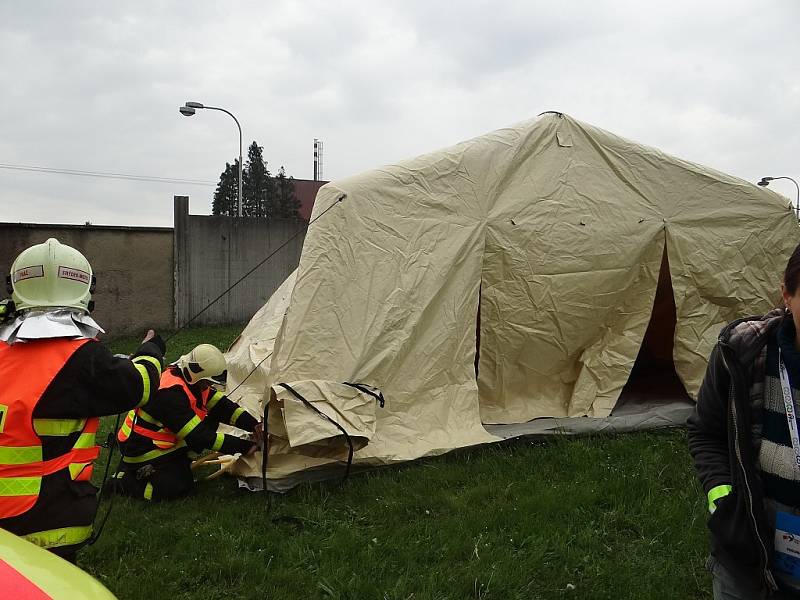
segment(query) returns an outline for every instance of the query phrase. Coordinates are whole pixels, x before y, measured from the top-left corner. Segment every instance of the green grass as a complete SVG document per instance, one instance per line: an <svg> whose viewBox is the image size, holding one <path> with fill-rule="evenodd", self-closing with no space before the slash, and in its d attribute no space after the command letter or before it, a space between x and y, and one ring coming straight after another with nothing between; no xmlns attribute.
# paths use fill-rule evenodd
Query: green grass
<svg viewBox="0 0 800 600"><path fill-rule="evenodd" d="M222 326L192 327L180 331L171 339L167 341L167 353L166 358L168 362L174 361L181 355L187 352L200 343L210 343L215 345L224 353L242 331L243 325L220 325ZM113 352L129 354L135 351L141 342L143 335L137 336L128 336L115 338L108 343ZM158 334L165 340L175 332L158 330Z"/></svg>
<svg viewBox="0 0 800 600"><path fill-rule="evenodd" d="M219 598L334 599L555 599L559 598L660 599L710 598L710 581L703 566L707 549L704 505L692 471L683 429L608 437L558 438L543 442L520 441L454 452L445 456L351 476L350 481L303 485L267 504L265 495L239 491L231 478L200 483L195 496L171 503L151 504L119 498L101 540L80 554L79 563L121 598L215 599ZM198 341L239 332L197 330Z"/></svg>

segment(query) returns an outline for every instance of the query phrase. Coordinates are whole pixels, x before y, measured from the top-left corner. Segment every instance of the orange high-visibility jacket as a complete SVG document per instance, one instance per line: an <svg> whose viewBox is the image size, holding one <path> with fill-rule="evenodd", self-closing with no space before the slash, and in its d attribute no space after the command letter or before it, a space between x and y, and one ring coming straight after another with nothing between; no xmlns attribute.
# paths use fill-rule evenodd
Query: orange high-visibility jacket
<svg viewBox="0 0 800 600"><path fill-rule="evenodd" d="M162 425L155 430L138 424L141 413L140 408L128 412L122 426L117 435L119 441L123 443L130 437L131 431L153 440L154 445L161 450L169 450L173 448L179 443L180 439L178 435ZM162 372L159 389L165 389L176 386L180 386L189 400L192 409L201 422L207 416L209 396L213 395L215 391L211 388L204 389L199 397L193 392L185 380L174 372L172 368Z"/></svg>
<svg viewBox="0 0 800 600"><path fill-rule="evenodd" d="M33 419L34 409L49 385L75 351L88 341L57 338L10 345L0 343L0 379L3 383L3 390L0 394L0 518L14 517L28 511L38 501L43 479L65 469L73 481L89 481L92 474L92 462L99 455L99 447L94 443L99 421L96 417L80 419ZM80 432L72 448L64 454L44 459L41 436L67 436Z"/></svg>

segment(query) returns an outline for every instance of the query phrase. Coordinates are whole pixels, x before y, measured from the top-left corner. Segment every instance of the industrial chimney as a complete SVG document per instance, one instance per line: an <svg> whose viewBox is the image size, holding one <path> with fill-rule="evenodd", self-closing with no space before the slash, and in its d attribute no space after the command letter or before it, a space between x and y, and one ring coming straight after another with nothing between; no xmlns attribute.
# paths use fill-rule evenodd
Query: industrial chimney
<svg viewBox="0 0 800 600"><path fill-rule="evenodd" d="M314 181L319 181L323 179L323 141L315 138L314 141Z"/></svg>

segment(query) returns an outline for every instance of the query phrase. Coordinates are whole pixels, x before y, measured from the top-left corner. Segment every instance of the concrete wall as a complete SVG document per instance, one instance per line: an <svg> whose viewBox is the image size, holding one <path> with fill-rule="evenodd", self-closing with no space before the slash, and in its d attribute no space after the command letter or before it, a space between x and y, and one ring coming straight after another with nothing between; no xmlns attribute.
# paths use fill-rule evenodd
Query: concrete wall
<svg viewBox="0 0 800 600"><path fill-rule="evenodd" d="M110 337L131 333L139 334L148 328L165 329L172 327L174 315L173 302L173 228L158 228L0 223L0 266L3 286L12 262L23 249L52 237L81 251L89 261L97 278L97 286L93 298L97 306L93 315Z"/></svg>
<svg viewBox="0 0 800 600"><path fill-rule="evenodd" d="M195 320L191 324L243 323L248 321L299 263L306 226L306 222L291 220L266 222L257 218L189 215L188 197L176 195L174 208L175 304L175 320L178 325L183 325L272 252L288 241L287 245Z"/></svg>
<svg viewBox="0 0 800 600"><path fill-rule="evenodd" d="M128 334L138 334L151 327L161 331L184 324L247 272L288 240L288 244L191 324L245 323L258 310L299 263L307 223L293 220L266 222L261 219L188 215L188 197L175 196L175 228L160 228L8 223L0 223L0 265L2 286L15 257L24 249L52 237L81 251L91 263L97 279L94 316L110 337Z"/></svg>

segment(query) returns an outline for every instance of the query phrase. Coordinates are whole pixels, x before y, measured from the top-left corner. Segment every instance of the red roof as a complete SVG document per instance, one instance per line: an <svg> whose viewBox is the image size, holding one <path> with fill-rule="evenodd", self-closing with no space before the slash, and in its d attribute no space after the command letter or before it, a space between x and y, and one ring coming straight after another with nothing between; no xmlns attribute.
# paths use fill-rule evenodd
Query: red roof
<svg viewBox="0 0 800 600"><path fill-rule="evenodd" d="M295 194L300 203L299 214L302 219L309 221L318 189L329 181L321 181L298 179L294 179Z"/></svg>

